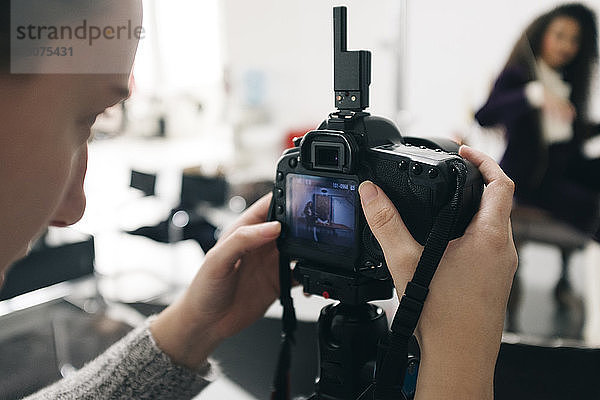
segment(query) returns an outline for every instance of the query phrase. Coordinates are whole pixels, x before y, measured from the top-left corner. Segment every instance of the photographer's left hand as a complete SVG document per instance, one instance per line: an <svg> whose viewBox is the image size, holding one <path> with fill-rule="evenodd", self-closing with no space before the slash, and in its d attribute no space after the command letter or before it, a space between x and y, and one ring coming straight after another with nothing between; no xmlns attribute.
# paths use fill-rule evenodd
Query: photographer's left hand
<svg viewBox="0 0 600 400"><path fill-rule="evenodd" d="M209 355L222 340L237 333L260 318L279 295L278 266L278 253L275 241L282 229L278 222L265 222L271 196L267 195L249 208L206 255L203 264L192 283L182 298L162 312L152 324L150 329L159 347L176 363L193 368L203 365Z"/></svg>

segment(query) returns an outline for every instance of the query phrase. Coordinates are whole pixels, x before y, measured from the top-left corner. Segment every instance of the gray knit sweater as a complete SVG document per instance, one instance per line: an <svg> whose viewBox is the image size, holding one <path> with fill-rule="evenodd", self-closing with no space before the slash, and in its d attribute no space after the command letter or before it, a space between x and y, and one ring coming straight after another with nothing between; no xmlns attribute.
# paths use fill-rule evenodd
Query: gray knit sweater
<svg viewBox="0 0 600 400"><path fill-rule="evenodd" d="M29 396L25 400L40 400L59 399L64 400L81 399L191 399L209 384L214 374L209 364L197 371L173 364L167 355L158 348L149 330L147 321L145 325L134 330L80 370L35 394Z"/></svg>

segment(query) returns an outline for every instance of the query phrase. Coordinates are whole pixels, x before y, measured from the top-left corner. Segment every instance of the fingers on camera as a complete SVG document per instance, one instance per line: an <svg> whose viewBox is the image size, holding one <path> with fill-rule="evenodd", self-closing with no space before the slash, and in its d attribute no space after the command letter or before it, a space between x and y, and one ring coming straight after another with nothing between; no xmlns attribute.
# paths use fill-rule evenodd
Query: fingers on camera
<svg viewBox="0 0 600 400"><path fill-rule="evenodd" d="M387 241L393 238L397 240L398 229L401 221L400 217L393 204L383 192L383 191L370 181L365 181L360 185L359 190L365 216L373 233L376 237L382 246L385 246Z"/></svg>
<svg viewBox="0 0 600 400"><path fill-rule="evenodd" d="M261 223L266 221L270 203L272 195L272 193L268 193L257 201L244 212L235 223L235 224L225 231L221 236L222 239L225 239L241 226L250 225Z"/></svg>
<svg viewBox="0 0 600 400"><path fill-rule="evenodd" d="M409 257L413 252L406 249L405 247L414 247L415 251L419 246L408 231L394 205L381 189L369 181L364 181L359 188L364 213L368 223L373 233L387 256L396 258L395 255L403 257ZM403 262L407 260L400 260Z"/></svg>
<svg viewBox="0 0 600 400"><path fill-rule="evenodd" d="M466 146L462 146L459 154L474 164L480 171L486 185L481 201L481 210L486 210L488 215L494 215L498 218L497 222L503 224L509 219L512 206L512 201L515 186L513 181L505 174L497 163L489 156L479 151Z"/></svg>
<svg viewBox="0 0 600 400"><path fill-rule="evenodd" d="M238 228L222 242L214 247L215 251L211 251L210 257L207 255L212 261L220 264L224 264L233 266L237 261L245 255L276 239L279 235L281 231L281 223L276 222L267 222L259 224L242 226Z"/></svg>

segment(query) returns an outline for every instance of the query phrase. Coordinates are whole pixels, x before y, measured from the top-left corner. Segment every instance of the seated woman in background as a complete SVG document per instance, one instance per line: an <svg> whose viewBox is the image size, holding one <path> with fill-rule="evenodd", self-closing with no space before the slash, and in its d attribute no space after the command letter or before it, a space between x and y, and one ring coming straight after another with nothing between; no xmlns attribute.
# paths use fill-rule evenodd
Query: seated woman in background
<svg viewBox="0 0 600 400"><path fill-rule="evenodd" d="M600 125L591 124L588 119L588 103L592 76L598 60L598 38L595 13L581 4L568 4L560 6L541 16L531 23L516 44L504 68L498 78L485 105L476 113L475 118L483 126L501 125L505 128L507 141L506 149L500 164L516 185L515 198L521 204L532 205L548 211L554 216L569 223L580 230L594 235L596 240L600 241L599 229L600 221L600 159L587 159L583 153L583 145L587 138L600 133Z"/></svg>

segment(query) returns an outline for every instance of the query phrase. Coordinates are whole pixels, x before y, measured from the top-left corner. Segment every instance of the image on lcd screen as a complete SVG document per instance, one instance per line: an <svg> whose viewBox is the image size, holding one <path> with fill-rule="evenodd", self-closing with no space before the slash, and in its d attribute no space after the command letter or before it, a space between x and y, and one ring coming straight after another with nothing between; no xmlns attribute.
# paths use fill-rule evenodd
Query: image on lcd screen
<svg viewBox="0 0 600 400"><path fill-rule="evenodd" d="M338 246L351 248L354 244L356 217L357 185L356 181L318 177L306 175L288 174L286 183L287 191L287 202L286 207L287 221L291 236L297 239L334 246Z"/></svg>

